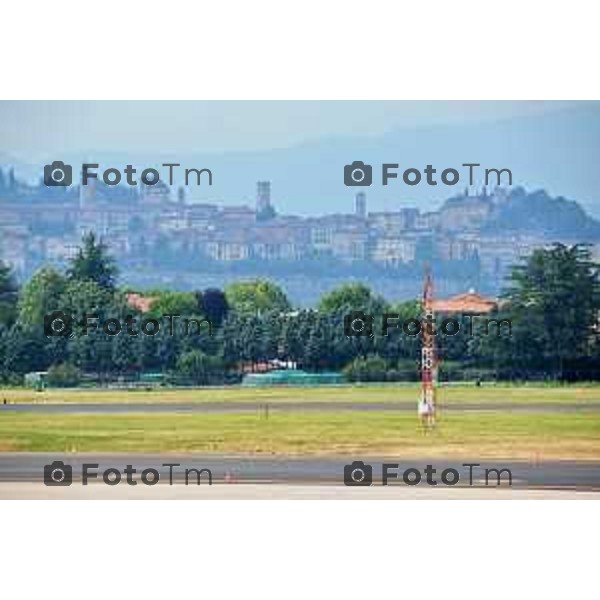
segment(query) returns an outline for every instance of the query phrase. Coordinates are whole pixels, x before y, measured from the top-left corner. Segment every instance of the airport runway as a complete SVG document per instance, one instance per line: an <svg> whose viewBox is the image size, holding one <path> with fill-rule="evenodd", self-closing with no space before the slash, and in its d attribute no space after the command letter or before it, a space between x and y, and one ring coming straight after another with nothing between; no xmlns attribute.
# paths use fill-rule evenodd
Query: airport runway
<svg viewBox="0 0 600 600"><path fill-rule="evenodd" d="M0 404L0 412L19 412L65 414L110 414L133 413L196 413L263 412L267 410L285 412L304 412L321 411L336 412L359 411L383 411L416 412L416 404L405 402L282 402L268 403L241 402L204 402L200 403L34 403L22 403ZM455 412L503 411L524 413L535 412L559 412L563 413L586 412L600 412L600 404L578 403L569 404L543 403L520 404L505 402L484 402L474 403L438 404L442 411Z"/></svg>
<svg viewBox="0 0 600 600"><path fill-rule="evenodd" d="M39 483L0 483L0 499L21 500L183 500L383 500L391 501L410 500L599 500L600 496L597 492L566 489L540 489L477 487L469 488L463 487L445 488L394 486L347 487L343 485L300 485L275 483L271 485L254 484L201 486L170 485L144 486L117 486L113 487L97 484L85 486L47 487Z"/></svg>
<svg viewBox="0 0 600 600"><path fill-rule="evenodd" d="M210 469L213 484L228 483L251 484L295 484L344 485L344 467L357 459L372 467L372 485L382 487L382 463L398 463L390 472L398 475L398 479L390 479L388 487L421 488L464 488L476 487L489 489L563 489L600 492L600 462L582 461L546 461L538 463L511 461L500 461L426 459L404 460L399 457L305 457L301 458L230 456L211 454L160 455L156 454L101 454L1 453L0 458L0 484L10 482L36 482L43 486L44 467L56 461L61 461L72 468L72 486L82 486L83 463L99 465L89 470L100 474L90 482L101 486L102 472L112 467L123 473L119 488L133 487L126 483L125 469L129 464L136 470L132 477L141 486L151 488L140 481L141 471L154 468L159 474L159 484L185 483L185 469ZM421 484L409 486L402 481L403 471L416 467L422 474ZM447 469L455 469L460 477L455 486L443 485L440 474ZM438 481L437 487L427 484L425 471L428 464L437 470L432 479ZM510 469L513 484L509 486L508 473L503 472L498 486L496 472L491 470ZM189 481L196 486L196 473L190 470ZM201 475L201 485L208 485L208 474ZM490 469L486 486L486 469Z"/></svg>
<svg viewBox="0 0 600 600"><path fill-rule="evenodd" d="M400 457L318 457L226 456L215 454L158 455L154 454L94 454L0 453L0 498L69 498L118 497L160 498L181 497L223 498L308 497L354 498L459 497L463 493L470 497L516 497L517 492L529 494L534 491L560 493L550 497L571 497L568 493L600 498L600 461L548 461L533 463L515 461L445 460L404 460ZM265 403L230 402L139 404L20 404L0 405L0 413L12 411L43 414L212 413L224 412L265 411ZM415 411L412 403L287 402L268 405L270 411ZM495 402L446 405L443 410L451 412L476 411L554 412L600 411L600 405L538 403L527 405ZM147 469L156 469L160 477L159 485L128 485L124 479L116 487L102 484L102 472L113 467L124 473L127 465L132 465L138 483L141 472ZM373 483L367 495L344 485L344 467L355 459L373 466ZM58 460L72 467L73 481L72 486L52 488L43 485L44 467ZM429 463L436 469L437 486L428 485L425 475L419 485L410 486L401 481L404 469L417 468L424 474ZM199 487L191 474L193 485L185 485L185 469L210 469L213 485L208 485L205 473ZM398 463L398 480L391 479L386 487L382 485L383 462ZM100 475L86 487L81 482L84 463L99 464L95 471ZM441 485L440 476L445 469L455 469L461 475L455 486ZM486 486L486 469L509 469L513 478L510 487L504 471L499 487L495 474L489 474ZM212 492L227 487L240 491ZM223 483L244 485L222 486ZM466 464L480 464L471 468Z"/></svg>

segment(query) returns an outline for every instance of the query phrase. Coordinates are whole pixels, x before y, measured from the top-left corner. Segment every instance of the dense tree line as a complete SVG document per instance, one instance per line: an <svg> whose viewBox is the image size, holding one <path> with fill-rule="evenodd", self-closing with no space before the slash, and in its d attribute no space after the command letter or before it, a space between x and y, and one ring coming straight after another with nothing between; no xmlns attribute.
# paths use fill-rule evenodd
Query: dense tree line
<svg viewBox="0 0 600 600"><path fill-rule="evenodd" d="M397 313L399 323L422 320L420 302L414 301L392 305L362 284L348 284L324 295L315 310L295 310L279 286L265 280L242 281L225 288L191 292L151 290L144 295L154 300L146 313L129 305L126 290L119 288L117 267L102 242L91 234L84 237L82 247L65 272L45 266L19 289L8 268L0 264L0 376L4 382L21 383L26 372L49 371L49 380L58 385L76 385L84 377L102 381L137 378L143 373L161 373L174 383L213 384L239 381L242 374L276 360L310 371L344 371L350 381L408 381L418 379L419 337L395 326L384 336L381 329L384 313ZM513 270L495 318L512 321L511 335L468 330L467 317L461 317L461 330L455 335L439 336L442 379L489 378L600 379L600 346L599 341L600 287L598 270L585 246L558 246L534 252L526 262ZM112 319L135 324L135 336L123 330L117 335L109 335L99 326L83 336L76 325L72 336L48 335L46 317L59 311L73 316L75 324L86 314L98 316L97 324ZM373 316L373 335L347 336L347 315L358 312ZM154 319L162 323L156 336L141 333L140 323ZM180 315L172 333L162 315Z"/></svg>

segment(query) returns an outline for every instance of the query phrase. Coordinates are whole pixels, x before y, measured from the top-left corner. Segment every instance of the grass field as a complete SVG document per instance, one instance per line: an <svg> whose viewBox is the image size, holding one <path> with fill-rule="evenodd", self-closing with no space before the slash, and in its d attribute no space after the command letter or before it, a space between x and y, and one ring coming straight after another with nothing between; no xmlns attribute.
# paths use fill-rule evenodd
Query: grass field
<svg viewBox="0 0 600 600"><path fill-rule="evenodd" d="M248 402L268 403L291 402L387 402L416 404L419 393L419 384L410 385L366 386L260 388L236 387L184 389L123 390L97 389L59 390L55 389L39 392L23 389L0 389L0 403L5 399L10 403L157 403ZM579 403L600 404L600 386L521 386L485 386L479 387L465 385L461 386L449 386L440 388L439 401L441 405L446 404L501 402L521 404L534 403L553 403L560 404Z"/></svg>
<svg viewBox="0 0 600 600"><path fill-rule="evenodd" d="M0 402L6 397L7 403L153 403L252 402L271 406L268 420L263 411L238 413L90 414L43 414L3 410L0 414L0 451L111 452L208 452L271 455L382 455L412 457L508 458L534 460L553 459L600 459L600 412L558 412L549 407L542 412L487 411L464 413L443 413L443 405L467 403L504 403L522 406L531 403L554 405L577 404L600 405L600 386L521 387L509 386L448 386L438 390L442 417L435 431L426 434L419 428L414 412L380 411L277 411L277 404L289 402L380 402L416 404L419 392L418 385L385 386L298 388L248 388L162 389L129 391L107 390L50 390L39 393L29 390L0 390Z"/></svg>
<svg viewBox="0 0 600 600"><path fill-rule="evenodd" d="M415 415L395 412L278 412L274 409L267 418L261 413L201 414L125 414L105 415L16 413L8 411L0 414L0 451L113 452L189 452L272 455L331 455L424 457L509 458L530 460L557 459L600 459L600 414L520 413L481 412L445 415L434 432L425 433L418 427Z"/></svg>

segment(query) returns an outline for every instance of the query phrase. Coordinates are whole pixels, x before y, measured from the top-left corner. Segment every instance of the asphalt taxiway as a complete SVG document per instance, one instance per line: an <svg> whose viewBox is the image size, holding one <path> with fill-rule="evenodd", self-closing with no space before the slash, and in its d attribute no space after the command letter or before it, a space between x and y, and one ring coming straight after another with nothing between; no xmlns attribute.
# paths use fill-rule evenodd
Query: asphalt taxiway
<svg viewBox="0 0 600 600"><path fill-rule="evenodd" d="M276 402L272 403L236 402L166 403L20 403L0 404L0 412L15 412L61 414L111 414L134 413L221 413L275 411L288 412L339 412L358 411L362 412L383 411L416 412L415 403L402 402L316 402ZM554 412L565 413L588 412L600 412L600 403L583 403L563 404L538 402L529 404L521 404L506 402L486 402L471 403L439 404L441 410L452 412L502 411L523 413L534 412Z"/></svg>
<svg viewBox="0 0 600 600"><path fill-rule="evenodd" d="M577 489L591 491L600 491L600 461L545 461L536 463L510 460L501 461L425 459L403 460L399 457L268 457L228 456L213 454L104 454L87 453L67 454L43 453L1 453L0 458L0 482L38 482L43 485L45 466L60 461L71 468L73 485L81 485L84 464L94 464L93 472L99 474L89 482L101 481L104 470L115 469L123 473L129 464L135 471L134 480L146 469L156 470L160 477L159 483L184 483L186 470L210 470L213 483L294 484L344 485L345 467L358 459L372 467L372 481L374 485L382 485L383 463L398 465L388 471L397 475L389 479L387 487L478 487L501 488L509 487L508 468L513 488ZM423 473L422 482L416 486L406 485L402 480L402 473L408 469L416 469ZM453 485L443 485L440 476L444 470L457 470L460 479ZM437 486L428 485L424 473L428 464L436 469ZM207 485L209 479L205 475L200 482ZM497 473L503 469L499 484ZM124 474L121 485L127 485Z"/></svg>

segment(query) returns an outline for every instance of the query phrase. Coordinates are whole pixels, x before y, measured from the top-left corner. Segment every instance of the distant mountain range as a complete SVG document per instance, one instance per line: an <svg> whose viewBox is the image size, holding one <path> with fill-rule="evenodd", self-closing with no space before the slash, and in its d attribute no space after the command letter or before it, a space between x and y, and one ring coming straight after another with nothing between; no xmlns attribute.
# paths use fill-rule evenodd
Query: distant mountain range
<svg viewBox="0 0 600 600"><path fill-rule="evenodd" d="M513 174L513 185L533 189L546 189L551 196L575 197L590 214L600 217L600 105L583 103L579 107L546 113L478 123L434 125L428 127L404 128L374 137L342 136L270 151L217 154L186 154L166 153L161 156L132 155L125 150L98 155L92 149L84 155L48 156L47 161L59 159L78 165L83 160L100 162L103 167L121 167L130 163L142 168L168 161L179 162L184 167L209 167L215 176L213 187L190 188L190 197L197 201L211 201L229 204L253 203L256 180L272 180L274 204L281 213L319 214L351 211L353 195L359 188L348 188L343 183L343 166L358 159L377 166L384 162L400 163L401 169L413 167L420 169L431 163L439 171L449 167L458 168L464 162L479 162L483 168L510 168ZM434 208L447 198L465 188L466 180L452 187L440 184L434 187L424 183L410 188L397 180L386 187L377 182L367 189L369 210L392 210L415 205L425 210ZM42 165L18 164L17 173L30 178L40 178ZM0 158L4 164L11 163L10 148L0 148Z"/></svg>

